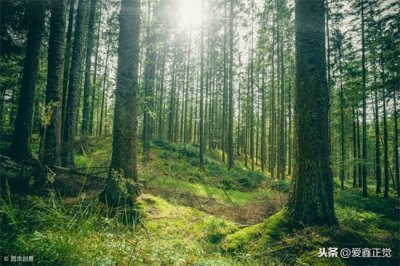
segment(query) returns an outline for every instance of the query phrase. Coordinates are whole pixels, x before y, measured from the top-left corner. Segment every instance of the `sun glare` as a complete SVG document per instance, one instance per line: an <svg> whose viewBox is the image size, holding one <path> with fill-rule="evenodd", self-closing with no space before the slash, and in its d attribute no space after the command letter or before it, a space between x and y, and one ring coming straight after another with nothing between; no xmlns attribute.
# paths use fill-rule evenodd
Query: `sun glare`
<svg viewBox="0 0 400 266"><path fill-rule="evenodd" d="M202 18L202 0L179 0L178 17L177 22L180 26L185 27L191 26L195 28L196 28L201 26Z"/></svg>

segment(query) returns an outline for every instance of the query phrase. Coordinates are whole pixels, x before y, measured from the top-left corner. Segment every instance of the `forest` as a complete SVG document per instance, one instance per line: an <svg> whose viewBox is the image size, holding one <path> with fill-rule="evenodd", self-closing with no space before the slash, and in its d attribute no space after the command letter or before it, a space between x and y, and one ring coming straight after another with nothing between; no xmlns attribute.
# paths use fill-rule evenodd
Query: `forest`
<svg viewBox="0 0 400 266"><path fill-rule="evenodd" d="M400 69L400 2L394 0L0 0L0 265L359 265L400 265L400 208L399 135Z"/></svg>

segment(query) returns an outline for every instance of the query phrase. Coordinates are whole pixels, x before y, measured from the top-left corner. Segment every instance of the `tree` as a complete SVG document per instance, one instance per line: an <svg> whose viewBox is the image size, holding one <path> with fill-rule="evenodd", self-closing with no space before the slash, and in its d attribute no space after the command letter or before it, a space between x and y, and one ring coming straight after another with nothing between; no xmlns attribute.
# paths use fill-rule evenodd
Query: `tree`
<svg viewBox="0 0 400 266"><path fill-rule="evenodd" d="M64 75L62 95L62 120L61 131L62 137L64 130L66 113L68 85L69 78L70 64L72 48L72 40L73 28L74 12L74 8L76 0L69 0L68 25L66 37L66 44L64 60Z"/></svg>
<svg viewBox="0 0 400 266"><path fill-rule="evenodd" d="M312 225L317 224L336 224L333 200L333 182L329 159L328 113L329 105L329 94L327 86L326 73L325 32L325 9L323 0L295 0L295 21L296 33L295 37L296 53L296 88L294 121L295 125L295 164L293 188L288 204L289 210L294 221L300 224Z"/></svg>
<svg viewBox="0 0 400 266"><path fill-rule="evenodd" d="M204 169L204 153L205 149L204 128L204 1L206 0L202 0L202 7L203 13L202 18L201 35L200 54L201 52L200 59L200 105L199 109L200 114L199 129L200 130L199 137L200 141L199 154L199 167L200 169Z"/></svg>
<svg viewBox="0 0 400 266"><path fill-rule="evenodd" d="M62 95L64 68L65 38L65 23L66 1L52 0L51 5L50 34L49 38L48 59L48 70L46 94L46 113L45 122L44 141L43 162L48 165L52 166L60 164L61 134Z"/></svg>
<svg viewBox="0 0 400 266"><path fill-rule="evenodd" d="M91 84L91 76L92 60L92 56L94 40L95 36L94 31L95 18L96 14L97 0L91 0L89 16L88 33L86 45L86 54L85 71L84 92L83 99L82 122L82 135L87 136L90 132L90 106Z"/></svg>
<svg viewBox="0 0 400 266"><path fill-rule="evenodd" d="M233 47L234 32L233 30L234 10L234 5L233 0L230 0L230 7L229 42L229 81L228 94L229 98L228 107L228 141L227 145L228 155L228 168L230 169L234 167L234 151L233 134L234 112L233 108L234 104L233 99Z"/></svg>
<svg viewBox="0 0 400 266"><path fill-rule="evenodd" d="M117 84L115 94L114 124L113 129L112 157L109 175L105 189L102 194L101 199L105 199L112 204L117 204L128 190L129 194L138 195L138 188L134 185L129 186L132 182L127 181L121 188L118 177L122 176L134 182L138 182L137 165L137 102L138 80L139 48L140 20L140 0L121 0L121 9L119 18L120 24L118 55Z"/></svg>
<svg viewBox="0 0 400 266"><path fill-rule="evenodd" d="M156 67L155 65L157 60L156 47L156 21L153 14L151 12L152 7L150 1L148 3L148 10L146 36L146 55L144 75L144 104L143 127L143 163L149 161L150 157L150 143L153 132L153 128L154 96L154 87L155 83ZM157 7L153 7L154 10ZM153 9L153 13L155 12Z"/></svg>
<svg viewBox="0 0 400 266"><path fill-rule="evenodd" d="M10 149L10 156L15 159L21 161L31 157L30 141L32 126L33 111L34 105L35 90L39 65L39 55L44 27L45 13L44 1L40 1L30 0L28 6L28 10L27 15L29 19L30 23L27 39L27 45L21 82L21 89L19 98L17 115L13 137Z"/></svg>
<svg viewBox="0 0 400 266"><path fill-rule="evenodd" d="M365 28L364 23L365 25L364 14L364 0L361 0L361 38L362 44L361 42L362 62L362 88L363 88L362 107L363 112L362 119L362 157L363 161L362 172L362 179L363 197L368 197L367 178L367 166L366 162L367 158L367 124L366 120L367 114L366 99L367 101L366 82L366 67L365 44Z"/></svg>
<svg viewBox="0 0 400 266"><path fill-rule="evenodd" d="M74 152L73 145L74 143L77 125L77 119L80 94L80 76L83 58L83 51L86 35L86 20L88 9L88 2L85 0L79 0L77 14L74 37L72 52L71 65L68 87L66 106L66 113L64 129L62 139L62 154L61 158L63 166L74 166Z"/></svg>

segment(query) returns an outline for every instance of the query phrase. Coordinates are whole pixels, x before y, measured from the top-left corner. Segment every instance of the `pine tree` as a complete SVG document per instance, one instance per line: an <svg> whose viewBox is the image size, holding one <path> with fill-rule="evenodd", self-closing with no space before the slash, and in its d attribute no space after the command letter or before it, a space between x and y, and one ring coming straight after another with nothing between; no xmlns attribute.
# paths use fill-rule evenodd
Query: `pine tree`
<svg viewBox="0 0 400 266"><path fill-rule="evenodd" d="M293 219L296 223L309 225L316 224L337 224L333 202L333 183L329 160L328 112L329 104L329 94L327 86L326 73L325 40L325 13L323 0L296 0L295 4L296 50L296 83L295 116L295 154L294 189L289 199L288 206Z"/></svg>
<svg viewBox="0 0 400 266"><path fill-rule="evenodd" d="M51 7L50 32L49 40L48 57L48 69L46 95L46 118L44 137L44 141L43 162L48 165L52 166L60 164L61 140L61 130L62 96L64 68L65 40L65 26L66 0L51 0Z"/></svg>
<svg viewBox="0 0 400 266"><path fill-rule="evenodd" d="M128 181L124 184L126 188L121 187L120 182L121 175L134 183L138 182L137 163L137 106L138 78L139 50L140 18L140 0L121 0L120 22L117 79L114 117L112 155L110 171L105 190L101 195L101 199L113 204L123 203L125 199L128 200L126 193L134 196L138 195L138 189L136 185Z"/></svg>
<svg viewBox="0 0 400 266"><path fill-rule="evenodd" d="M43 1L30 0L28 4L27 14L30 24L27 39L27 45L24 62L21 84L21 89L18 104L18 109L15 124L14 132L11 145L9 152L12 158L22 161L31 157L30 139L31 137L34 102L36 84L39 66L39 55L44 27L45 15L45 7Z"/></svg>

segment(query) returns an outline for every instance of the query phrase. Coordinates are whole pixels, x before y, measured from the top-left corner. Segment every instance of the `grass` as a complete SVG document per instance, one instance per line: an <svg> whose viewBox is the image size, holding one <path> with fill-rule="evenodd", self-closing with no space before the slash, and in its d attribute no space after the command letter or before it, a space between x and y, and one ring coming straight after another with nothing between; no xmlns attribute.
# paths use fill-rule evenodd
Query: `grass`
<svg viewBox="0 0 400 266"><path fill-rule="evenodd" d="M134 219L134 224L127 223L130 211L127 206L117 209L108 207L95 199L88 199L82 196L71 198L61 198L52 192L48 197L7 195L0 199L0 239L1 255L10 254L33 255L37 265L227 265L364 265L369 264L382 265L396 265L399 259L399 225L398 200L392 193L388 200L374 193L374 183L369 184L369 198L363 198L359 188L352 188L351 180L345 181L345 190L341 192L339 183L335 179L335 210L340 225L333 227L308 227L301 230L293 230L287 218L285 209L271 216L265 221L243 228L220 213L212 215L195 208L181 205L170 199L144 193L138 198L135 211L139 213L140 221ZM204 172L198 169L198 146L177 144L162 140L154 140L152 147L150 161L145 164L139 163L140 178L147 188L170 191L179 194L188 193L206 199L226 203L235 211L242 210L254 202L284 197L291 187L290 180L271 180L268 175L257 171L249 171L239 164L229 171L220 160L221 154L219 150L207 153ZM318 250L323 247L391 247L393 256L389 259L361 259L318 258ZM110 161L111 139L108 137L89 141L89 145L75 156L77 168L87 169L94 167L106 168ZM231 200L238 208L232 207Z"/></svg>
<svg viewBox="0 0 400 266"><path fill-rule="evenodd" d="M310 265L397 265L399 260L398 250L400 250L399 242L400 236L398 214L395 208L398 204L398 198L385 199L380 196L372 195L368 198L363 198L358 189L348 189L343 191L335 190L335 211L340 225L332 227L309 227L294 231L285 218L284 211L274 215L264 222L236 232L225 239L224 244L225 250L235 256L242 253L250 254L264 262L263 256L271 257L283 264ZM335 258L318 258L318 249L324 247L352 248L356 247L363 248L390 248L392 252L392 258L351 258L347 259Z"/></svg>
<svg viewBox="0 0 400 266"><path fill-rule="evenodd" d="M198 148L192 145L176 144L165 140L157 139L153 142L151 153L151 160L145 165L139 163L139 171L140 177L147 185L161 189L174 190L190 193L203 197L207 197L229 203L231 200L236 204L241 205L258 200L274 197L274 192L266 182L269 178L264 174L257 171L252 171L238 167L230 170L220 161L214 153L210 153L205 159L205 171L200 171L198 167L198 159L199 153ZM75 158L76 168L104 167L109 164L111 151L111 141L110 137L102 138L98 141L92 141L87 152L77 154ZM287 192L289 186L287 182L283 181L276 182L271 180L272 187L278 191Z"/></svg>
<svg viewBox="0 0 400 266"><path fill-rule="evenodd" d="M125 225L118 216L110 216L111 210L95 200L81 201L69 207L63 200L55 197L47 198L34 197L22 198L8 196L6 200L2 199L0 211L1 235L0 242L2 254L21 254L33 256L36 264L41 265L75 265L79 264L90 265L157 265L161 264L176 265L199 263L201 265L238 265L251 264L245 255L241 258L233 258L220 252L219 244L225 236L238 230L232 222L206 214L193 208L173 205L163 199L146 194L139 197L137 204L141 218L141 223L136 225Z"/></svg>
<svg viewBox="0 0 400 266"><path fill-rule="evenodd" d="M207 185L200 183L191 183L187 181L181 180L177 180L171 177L165 176L161 177L147 176L143 179L147 181L149 185L159 188L174 190L178 190L182 192L189 192L199 196L205 196L203 197L213 198L222 201L229 201L228 197L235 203L240 205L248 203L253 201L262 199L271 196L266 191L246 192L235 190L225 190L212 186Z"/></svg>

